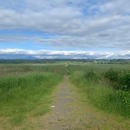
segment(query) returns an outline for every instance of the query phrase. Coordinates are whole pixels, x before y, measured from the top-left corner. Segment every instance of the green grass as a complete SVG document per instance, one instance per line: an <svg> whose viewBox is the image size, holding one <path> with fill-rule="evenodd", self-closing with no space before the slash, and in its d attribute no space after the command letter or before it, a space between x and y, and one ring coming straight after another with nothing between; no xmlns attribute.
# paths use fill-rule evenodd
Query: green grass
<svg viewBox="0 0 130 130"><path fill-rule="evenodd" d="M52 92L54 91L55 87L63 78L63 72L57 72L55 71L59 68L57 66L53 67L48 70L44 71L45 68L40 66L39 68L36 66L37 67L27 66L30 67L29 73L28 71L24 72L25 66L20 65L20 69L17 65L12 66L7 66L5 67L6 73L4 76L1 76L0 81L0 121L4 122L3 128L7 122L12 126L22 125L26 120L29 117L34 117L43 115L48 112L49 112L50 108L49 104L52 102ZM10 73L10 72L11 70L14 70ZM16 75L16 71L17 69L17 73Z"/></svg>
<svg viewBox="0 0 130 130"><path fill-rule="evenodd" d="M30 73L35 72L54 72L59 74L63 74L61 75L65 74L66 68L65 69L64 65L50 65L52 64L48 65L40 64L41 65L37 64L0 64L0 77L13 76L22 75L32 72Z"/></svg>
<svg viewBox="0 0 130 130"><path fill-rule="evenodd" d="M100 66L95 66L94 68L90 67L90 66L85 69L86 68L79 69L79 71L77 67L77 71L73 71L73 72L70 78L71 82L75 84L78 88L79 92L82 92L89 100L89 102L99 109L103 110L107 112L116 114L121 115L125 117L130 118L130 93L129 91L125 91L118 89L113 89L113 85L112 87L110 83L104 76L104 74L109 68L106 69L106 65L104 70L103 65L101 69ZM120 69L118 65L118 67L118 71L119 69L121 70L124 68L122 67ZM116 67L115 70L117 69Z"/></svg>
<svg viewBox="0 0 130 130"><path fill-rule="evenodd" d="M48 112L49 112L50 108L50 104L52 101L52 93L55 89L59 82L61 82L66 71L70 74L70 78L71 82L75 84L80 92L84 94L91 104L100 109L112 113L122 115L126 117L130 118L130 91L126 91L115 89L113 87L109 80L104 77L105 74L109 68L113 68L116 71L121 70L125 71L130 69L129 65L112 64L112 65L105 64L101 64L93 65L95 64L87 65L69 65L66 69L64 65L49 65L25 64L0 64L0 120L1 124L0 124L3 129L14 129L14 127L19 127L30 120L37 118L37 119ZM122 84L126 83L127 76L124 82L122 79Z"/></svg>

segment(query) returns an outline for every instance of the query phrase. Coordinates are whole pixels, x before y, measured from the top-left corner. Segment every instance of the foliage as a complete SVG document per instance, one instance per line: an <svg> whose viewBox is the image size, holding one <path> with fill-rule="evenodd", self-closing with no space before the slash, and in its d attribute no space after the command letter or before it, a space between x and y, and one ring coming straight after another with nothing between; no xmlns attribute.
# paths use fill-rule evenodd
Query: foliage
<svg viewBox="0 0 130 130"><path fill-rule="evenodd" d="M118 71L114 70L112 68L110 69L105 73L105 77L109 79L111 82L115 82L118 81L118 75L119 75Z"/></svg>
<svg viewBox="0 0 130 130"><path fill-rule="evenodd" d="M119 114L124 116L130 118L130 92L129 94L130 86L130 76L129 65L101 64L73 65L69 65L66 69L64 64L57 65L53 65L49 64L48 65L36 64L2 64L0 67L0 121L4 122L5 125L8 121L12 125L18 125L24 123L26 118L28 118L42 115L48 112L49 108L48 104L52 101L51 95L55 87L62 79L64 74L69 73L71 82L75 84L80 92L83 92L85 96L89 99L90 103L98 108L108 112ZM13 126L10 127L13 128Z"/></svg>
<svg viewBox="0 0 130 130"><path fill-rule="evenodd" d="M126 117L130 118L130 94L128 90L129 87L123 87L124 86L129 86L129 71L124 70L115 68L111 69L108 68L107 70L103 68L93 68L93 70L89 68L87 71L74 71L70 78L71 82L75 84L80 92L84 93L85 97L89 99L90 103L94 105L96 107L107 112L119 114L125 117ZM109 86L113 85L113 88Z"/></svg>
<svg viewBox="0 0 130 130"><path fill-rule="evenodd" d="M122 71L119 78L121 86L122 91L123 90L127 90L125 91L130 90L130 72L126 71L128 72L125 71Z"/></svg>
<svg viewBox="0 0 130 130"><path fill-rule="evenodd" d="M117 71L113 69L109 69L106 73L105 71L105 77L110 80L111 84L113 87L114 88L121 90L125 90L126 91L130 90L130 71L123 71L119 70L121 71Z"/></svg>
<svg viewBox="0 0 130 130"><path fill-rule="evenodd" d="M93 80L93 81L97 81L98 78L96 73L92 70L87 71L84 75L86 77L84 78L90 81Z"/></svg>

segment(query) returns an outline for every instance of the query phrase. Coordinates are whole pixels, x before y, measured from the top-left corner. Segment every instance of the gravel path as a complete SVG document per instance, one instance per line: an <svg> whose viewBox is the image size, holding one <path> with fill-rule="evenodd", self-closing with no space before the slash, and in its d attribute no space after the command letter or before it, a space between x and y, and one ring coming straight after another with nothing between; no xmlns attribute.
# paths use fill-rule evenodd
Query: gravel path
<svg viewBox="0 0 130 130"><path fill-rule="evenodd" d="M68 80L68 76L65 76L64 78L64 82L58 87L58 91L55 94L55 96L56 100L54 104L52 104L51 109L52 107L52 112L51 114L47 116L47 128L48 126L47 130L70 130L72 126L70 124L70 118L68 117L71 117L71 113L73 112L73 109L72 109L70 104L74 101L74 96L71 92L70 84Z"/></svg>
<svg viewBox="0 0 130 130"><path fill-rule="evenodd" d="M44 121L45 127L44 125L44 130L91 130L125 130L129 129L128 126L130 124L129 120L128 123L126 120L125 124L121 123L125 120L123 118L119 119L120 124L116 121L117 117L109 114L104 113L92 107L88 101L86 100L88 99L82 99L80 98L80 94L77 94L77 91L75 87L71 84L70 85L69 79L68 81L69 76L65 76L64 78L64 82L61 84L59 86L55 94L54 93L55 103L50 106L52 110L51 113L50 113L45 116L44 117ZM128 125L127 126L127 127L124 126Z"/></svg>

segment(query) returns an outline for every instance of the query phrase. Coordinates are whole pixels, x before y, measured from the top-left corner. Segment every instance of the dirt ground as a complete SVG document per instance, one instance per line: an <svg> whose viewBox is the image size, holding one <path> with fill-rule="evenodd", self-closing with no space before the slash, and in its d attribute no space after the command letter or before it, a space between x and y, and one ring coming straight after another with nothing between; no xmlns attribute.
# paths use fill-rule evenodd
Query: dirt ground
<svg viewBox="0 0 130 130"><path fill-rule="evenodd" d="M43 130L130 130L130 120L128 120L120 116L115 115L106 113L103 112L98 110L91 105L87 99L83 98L81 98L82 93L78 93L76 87L73 86L69 81L69 76L65 75L64 80L59 86L54 94L54 96L55 102L50 106L51 108L51 113L44 115L43 119L44 125Z"/></svg>

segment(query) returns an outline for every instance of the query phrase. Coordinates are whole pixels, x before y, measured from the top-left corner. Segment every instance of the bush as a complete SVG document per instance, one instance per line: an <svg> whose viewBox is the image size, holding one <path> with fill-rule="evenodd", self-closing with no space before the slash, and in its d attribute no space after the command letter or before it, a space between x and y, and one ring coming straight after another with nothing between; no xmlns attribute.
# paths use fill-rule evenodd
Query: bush
<svg viewBox="0 0 130 130"><path fill-rule="evenodd" d="M106 72L105 73L105 78L107 78L110 82L110 86L111 84L114 89L115 89L127 91L130 90L130 72L128 71L118 71L111 69L110 69Z"/></svg>
<svg viewBox="0 0 130 130"><path fill-rule="evenodd" d="M118 76L119 76L118 72L114 70L112 68L110 69L105 73L105 77L109 79L111 82L117 82L118 80Z"/></svg>
<svg viewBox="0 0 130 130"><path fill-rule="evenodd" d="M122 71L119 79L120 83L121 88L120 86L121 90L126 90L126 91L130 90L130 73L128 72L126 72Z"/></svg>
<svg viewBox="0 0 130 130"><path fill-rule="evenodd" d="M92 70L88 70L90 71L85 72L84 76L85 80L93 82L98 82L98 80L100 77L97 73Z"/></svg>

